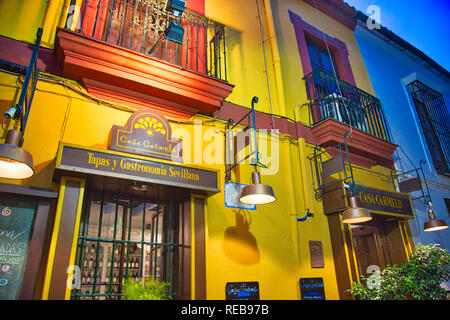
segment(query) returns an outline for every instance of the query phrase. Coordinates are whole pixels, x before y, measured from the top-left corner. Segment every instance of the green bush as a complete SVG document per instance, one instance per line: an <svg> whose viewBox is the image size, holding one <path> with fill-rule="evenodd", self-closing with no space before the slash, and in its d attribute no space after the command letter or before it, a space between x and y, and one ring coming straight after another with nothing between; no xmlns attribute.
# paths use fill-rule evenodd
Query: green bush
<svg viewBox="0 0 450 320"><path fill-rule="evenodd" d="M450 275L450 254L444 249L438 247L435 243L434 245L419 245L410 256L407 262L399 266L388 266L382 271L378 275L374 274L368 278L361 277L361 283L353 283L353 289L349 290L357 299L366 300L404 300L408 299L427 300L440 300L446 298L446 290L439 285L449 279Z"/></svg>
<svg viewBox="0 0 450 320"><path fill-rule="evenodd" d="M130 276L124 280L122 291L123 295L121 299L124 300L166 300L170 299L167 293L171 283L165 282L161 282L151 276L145 278L143 286L140 280L138 281L133 281Z"/></svg>

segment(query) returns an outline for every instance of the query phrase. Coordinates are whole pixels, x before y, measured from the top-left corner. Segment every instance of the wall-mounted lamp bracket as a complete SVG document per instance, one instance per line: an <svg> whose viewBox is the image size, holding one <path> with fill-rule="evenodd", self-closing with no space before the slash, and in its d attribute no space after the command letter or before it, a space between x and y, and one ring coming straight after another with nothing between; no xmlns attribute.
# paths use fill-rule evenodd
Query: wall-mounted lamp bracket
<svg viewBox="0 0 450 320"><path fill-rule="evenodd" d="M306 213L304 217L297 217L297 221L302 222L307 220L308 219L313 217L315 215L311 212L310 211L308 207L306 210Z"/></svg>
<svg viewBox="0 0 450 320"><path fill-rule="evenodd" d="M355 187L355 181L353 177L352 166L350 161L347 143L347 137L351 137L350 130L344 134L344 141L341 143L334 146L323 149L319 146L315 147L313 156L309 158L310 162L311 173L313 177L313 189L315 192L315 196L316 200L320 200L325 192L326 188L339 183L345 183ZM336 179L330 179L329 177L337 173L343 173L342 178ZM322 158L327 155L326 161Z"/></svg>
<svg viewBox="0 0 450 320"><path fill-rule="evenodd" d="M418 195L411 197L411 200L422 200L425 205L432 201L426 177L424 176L423 166L428 163L424 160L420 160L418 167L413 169L406 172L398 172L392 173L392 179L397 182L397 185L400 191L406 193L411 193L418 192Z"/></svg>
<svg viewBox="0 0 450 320"><path fill-rule="evenodd" d="M233 119L229 119L227 123L226 138L226 144L225 142L226 149L225 156L226 154L225 169L225 181L231 181L231 171L245 160L250 158L250 165L255 167L266 168L268 167L260 162L261 155L258 150L256 127L255 109L254 104L258 103L259 99L258 97L254 96L251 102L251 110L235 123ZM249 145L249 152L242 159L238 159L238 153L247 147ZM234 131L238 125L244 126L244 128L236 134Z"/></svg>

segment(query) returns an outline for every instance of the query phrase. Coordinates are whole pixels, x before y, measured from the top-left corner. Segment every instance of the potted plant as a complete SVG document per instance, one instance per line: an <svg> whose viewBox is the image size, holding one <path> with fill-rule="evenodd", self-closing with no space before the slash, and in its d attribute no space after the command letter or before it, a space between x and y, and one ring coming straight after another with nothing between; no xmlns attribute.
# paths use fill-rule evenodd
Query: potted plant
<svg viewBox="0 0 450 320"><path fill-rule="evenodd" d="M361 283L353 283L353 289L349 290L357 299L366 300L404 300L408 299L427 300L439 300L444 299L448 296L445 290L440 284L450 279L450 254L436 244L434 245L419 245L410 256L408 261L401 265L386 266L384 270L367 278L361 276Z"/></svg>
<svg viewBox="0 0 450 320"><path fill-rule="evenodd" d="M125 279L123 284L122 291L123 294L121 298L123 300L168 300L171 298L167 295L170 283L161 281L151 276L146 277L143 281L134 281L130 276Z"/></svg>

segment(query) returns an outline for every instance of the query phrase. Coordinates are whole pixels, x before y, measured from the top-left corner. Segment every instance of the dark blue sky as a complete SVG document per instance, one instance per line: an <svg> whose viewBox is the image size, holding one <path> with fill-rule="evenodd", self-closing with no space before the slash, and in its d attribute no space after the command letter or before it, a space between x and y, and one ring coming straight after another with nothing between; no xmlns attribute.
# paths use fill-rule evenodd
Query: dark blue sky
<svg viewBox="0 0 450 320"><path fill-rule="evenodd" d="M376 5L380 8L381 18L381 24L426 54L443 67L450 71L450 0L344 0L344 1L367 15L372 14L366 10L371 5Z"/></svg>

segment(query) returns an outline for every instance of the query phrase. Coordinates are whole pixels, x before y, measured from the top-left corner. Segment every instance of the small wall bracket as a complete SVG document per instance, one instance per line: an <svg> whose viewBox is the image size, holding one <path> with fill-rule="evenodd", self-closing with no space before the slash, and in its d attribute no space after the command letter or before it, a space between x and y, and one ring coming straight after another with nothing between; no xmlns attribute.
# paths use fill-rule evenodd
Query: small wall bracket
<svg viewBox="0 0 450 320"><path fill-rule="evenodd" d="M302 222L307 220L308 219L313 217L314 215L307 207L306 212L306 213L304 217L297 217L297 221Z"/></svg>

